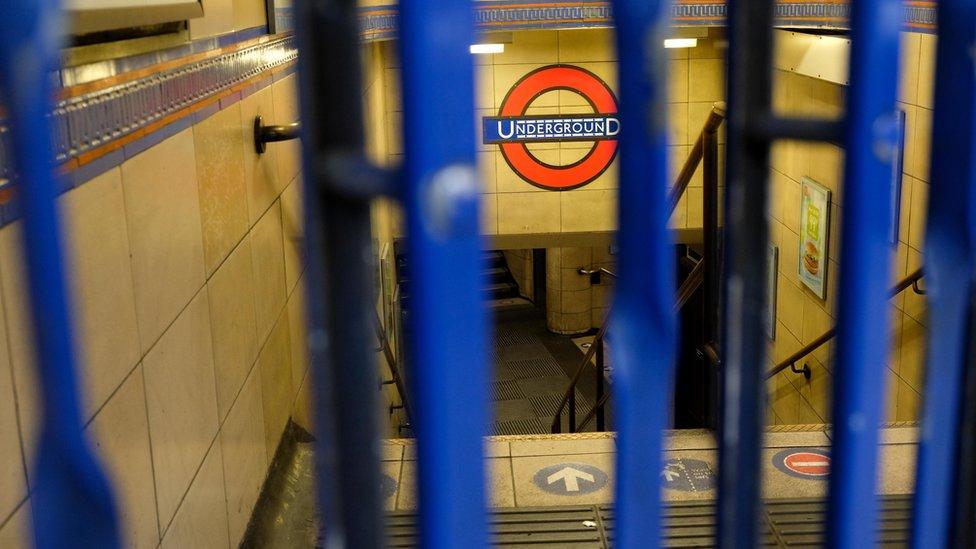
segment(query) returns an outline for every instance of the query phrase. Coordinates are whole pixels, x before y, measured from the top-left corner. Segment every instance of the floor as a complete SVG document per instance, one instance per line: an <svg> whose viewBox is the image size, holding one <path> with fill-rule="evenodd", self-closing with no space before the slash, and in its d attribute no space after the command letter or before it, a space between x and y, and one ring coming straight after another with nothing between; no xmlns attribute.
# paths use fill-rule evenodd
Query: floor
<svg viewBox="0 0 976 549"><path fill-rule="evenodd" d="M554 528L562 531L568 520L587 541L580 541L580 547L604 547L611 532L616 441L613 433L583 433L560 435L497 436L485 437L488 504L493 510L492 526L498 532L531 534L539 541L539 533ZM822 501L826 494L831 438L827 426L779 426L766 432L763 454L763 496L766 500L766 525L770 543L783 545L792 540L802 544L816 544L822 529ZM313 455L309 441L298 436L291 460L277 469L272 498L264 495L244 546L268 548L318 547L317 524L313 517L312 490ZM686 430L667 433L665 464L661 472L665 485L662 496L668 507L666 513L697 517L685 541L709 539L714 515L711 506L715 499L716 443L711 432ZM912 493L918 429L910 424L895 424L881 431L881 465L878 478L879 493L885 496L884 538L897 545L905 531L907 495ZM412 513L417 509L417 464L413 439L389 439L382 443L382 466L391 537L398 537L395 545L415 543ZM541 520L538 531L528 532L526 517ZM508 522L521 522L518 532L505 530ZM570 546L565 539L556 546ZM586 534L585 528L597 529Z"/></svg>
<svg viewBox="0 0 976 549"><path fill-rule="evenodd" d="M493 379L489 387L493 416L488 433L492 435L548 434L557 408L565 393L573 373L582 360L583 354L572 339L548 332L544 313L526 300L520 299L499 300L493 308L495 317L495 334L490 352L493 365ZM592 391L587 392L588 383L577 389L577 407L580 418L589 410L593 402Z"/></svg>

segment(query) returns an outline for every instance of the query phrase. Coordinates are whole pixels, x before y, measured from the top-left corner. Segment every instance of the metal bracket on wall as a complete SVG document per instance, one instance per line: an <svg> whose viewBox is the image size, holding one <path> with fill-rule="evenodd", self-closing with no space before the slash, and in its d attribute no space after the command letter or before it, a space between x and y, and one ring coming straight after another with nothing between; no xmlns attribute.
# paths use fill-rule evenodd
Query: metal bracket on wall
<svg viewBox="0 0 976 549"><path fill-rule="evenodd" d="M808 381L812 378L812 371L808 364L809 363L804 362L802 368L797 368L794 363L790 363L790 371L797 374L802 374L804 378Z"/></svg>
<svg viewBox="0 0 976 549"><path fill-rule="evenodd" d="M254 141L257 154L263 154L267 149L267 143L285 141L299 138L301 129L298 122L286 125L264 125L262 116L255 116L253 127L254 129Z"/></svg>

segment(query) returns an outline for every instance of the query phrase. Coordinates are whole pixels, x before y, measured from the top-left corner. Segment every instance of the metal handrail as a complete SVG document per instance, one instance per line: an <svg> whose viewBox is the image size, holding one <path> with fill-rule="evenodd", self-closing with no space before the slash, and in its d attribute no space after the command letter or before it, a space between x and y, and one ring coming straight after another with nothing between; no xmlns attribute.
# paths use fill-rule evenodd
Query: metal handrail
<svg viewBox="0 0 976 549"><path fill-rule="evenodd" d="M715 102L711 111L697 139L678 176L669 196L670 210L673 212L703 159L705 151L706 134L713 136L726 117L725 102ZM552 433L559 433L562 427L561 422L562 412L568 405L570 409L568 425L570 433L577 430L575 411L575 390L584 370L598 350L602 353L604 340L610 317L609 310L593 341L576 370L555 412L551 427ZM705 277L705 261L703 260L696 265L678 290L675 309L679 310L702 284ZM595 405L584 419L586 423L602 409L609 397L609 393L602 395L602 367L597 370L598 384L597 382L599 406ZM580 267L578 273L582 275L601 273L616 277L616 274L604 268L590 270ZM597 359L602 364L602 355ZM597 423L602 424L602 416ZM579 428L586 424L582 422Z"/></svg>
<svg viewBox="0 0 976 549"><path fill-rule="evenodd" d="M833 338L836 334L836 327L830 329L809 343L805 345L772 368L765 376L766 381L788 368L795 373L803 374L805 378L809 379L811 374L808 364L798 370L795 366L797 362ZM911 286L918 295L924 295L924 290L918 287L918 282L924 276L923 269L918 269L894 286L890 291L892 298Z"/></svg>
<svg viewBox="0 0 976 549"><path fill-rule="evenodd" d="M613 278L617 278L617 275L613 272L603 267L596 269L588 270L583 267L579 267L577 273L586 276L590 276L596 274L605 274Z"/></svg>
<svg viewBox="0 0 976 549"><path fill-rule="evenodd" d="M385 360L391 373L392 381L400 395L401 406L407 417L407 425L412 425L413 419L411 405L410 407L406 386L398 368L397 361L378 315L374 309L374 325L377 339L378 339L381 347L377 350L383 352ZM385 381L380 384L387 384Z"/></svg>

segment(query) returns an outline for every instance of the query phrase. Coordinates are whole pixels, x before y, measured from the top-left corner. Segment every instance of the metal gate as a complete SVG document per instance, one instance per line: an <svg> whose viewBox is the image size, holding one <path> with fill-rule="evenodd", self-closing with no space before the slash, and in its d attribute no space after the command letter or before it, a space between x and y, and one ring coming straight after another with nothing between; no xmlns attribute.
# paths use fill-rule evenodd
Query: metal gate
<svg viewBox="0 0 976 549"><path fill-rule="evenodd" d="M317 388L319 506L331 526L324 533L328 546L379 547L385 539L373 404L371 316L369 200L385 193L406 205L416 310L411 342L417 395L414 416L419 452L419 538L425 547L484 547L487 543L481 428L486 422L486 319L479 301L480 248L473 126L472 9L470 0L401 0L400 40L403 86L405 165L395 174L370 166L364 158L356 2L352 0L297 0L309 277L309 347ZM874 490L883 385L873 367L886 343L886 309L889 262L889 163L897 138L894 112L902 0L857 0L850 3L852 50L846 115L842 120L786 119L771 110L772 0L729 0L728 155L721 349L723 366L716 538L723 547L754 548L761 540L760 451L763 410L765 267L768 160L771 143L784 139L843 142L847 152L833 418L835 447L825 518L828 545L860 548L875 544L879 502ZM658 46L670 23L670 3L659 0L612 1L619 53L620 101L619 275L615 307L617 462L615 545L628 548L656 546L662 534L659 469L667 399L644 396L671 394L676 340L666 204L666 53ZM931 332L912 530L914 547L972 546L976 463L976 375L972 374L973 276L976 271L976 4L969 0L940 0L931 184L926 249ZM59 13L54 0L6 0L0 22L0 82L12 132L13 163L18 176L44 414L38 462L40 482L32 497L37 541L42 547L109 547L119 544L109 484L84 444L80 427L75 357L67 311L48 117L52 92L48 73L57 66Z"/></svg>

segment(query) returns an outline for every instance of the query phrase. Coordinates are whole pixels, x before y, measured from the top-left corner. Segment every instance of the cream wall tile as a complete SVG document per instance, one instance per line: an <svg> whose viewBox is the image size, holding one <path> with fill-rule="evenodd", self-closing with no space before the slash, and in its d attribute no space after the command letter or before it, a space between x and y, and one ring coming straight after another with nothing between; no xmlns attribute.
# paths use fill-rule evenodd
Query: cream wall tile
<svg viewBox="0 0 976 549"><path fill-rule="evenodd" d="M227 548L231 547L228 537L228 522L226 509L225 482L223 470L221 445L219 439L212 446L176 514L160 545L160 549L205 548Z"/></svg>
<svg viewBox="0 0 976 549"><path fill-rule="evenodd" d="M215 379L219 417L224 419L256 359L258 346L254 302L255 285L252 268L252 253L249 240L244 240L231 254L208 282L208 293L213 340Z"/></svg>
<svg viewBox="0 0 976 549"><path fill-rule="evenodd" d="M802 336L802 329L804 310L804 295L800 288L796 286L784 274L779 274L777 286L777 300L776 304L777 314L777 318L783 327L790 331L795 336Z"/></svg>
<svg viewBox="0 0 976 549"><path fill-rule="evenodd" d="M693 143L695 138L697 138L697 133L692 137L689 128L689 118L688 113L689 107L689 103L669 103L668 106L669 141L669 145L685 145Z"/></svg>
<svg viewBox="0 0 976 549"><path fill-rule="evenodd" d="M920 57L921 33L900 32L901 43L900 64L899 101L914 104L918 104L918 92Z"/></svg>
<svg viewBox="0 0 976 549"><path fill-rule="evenodd" d="M244 179L247 197L249 225L253 225L269 207L287 182L282 182L278 175L277 158L279 148L275 145L269 146L264 154L258 155L255 149L253 125L256 116L262 116L265 124L276 124L272 92L272 88L268 86L243 99L241 103L241 127L244 140Z"/></svg>
<svg viewBox="0 0 976 549"><path fill-rule="evenodd" d="M474 71L475 83L475 107L481 109L490 109L495 110L498 106L501 99L496 97L494 91L494 66L489 64L476 66ZM472 56L477 58L482 56Z"/></svg>
<svg viewBox="0 0 976 549"><path fill-rule="evenodd" d="M261 0L233 0L234 20L234 25L235 29L240 30L267 25L267 8L265 2Z"/></svg>
<svg viewBox="0 0 976 549"><path fill-rule="evenodd" d="M252 259L252 266L256 288L254 293L258 342L264 341L285 304L286 296L281 222L279 207L277 201L252 229L250 236Z"/></svg>
<svg viewBox="0 0 976 549"><path fill-rule="evenodd" d="M498 233L498 195L494 194L482 194L480 197L481 230L483 235L493 235Z"/></svg>
<svg viewBox="0 0 976 549"><path fill-rule="evenodd" d="M393 68L386 68L384 77L385 106L387 111L394 111L398 112L402 111L401 95L400 88L400 73L399 69Z"/></svg>
<svg viewBox="0 0 976 549"><path fill-rule="evenodd" d="M228 518L231 545L237 546L242 539L254 506L259 496L269 463L266 450L264 414L262 404L261 372L259 368L253 368L221 429L220 437L223 453L223 464L227 494L226 510Z"/></svg>
<svg viewBox="0 0 976 549"><path fill-rule="evenodd" d="M304 234L302 204L302 190L303 180L299 175L285 190L281 196L281 209L286 287L289 293L293 290L304 268Z"/></svg>
<svg viewBox="0 0 976 549"><path fill-rule="evenodd" d="M799 252L799 245L800 243L798 235L788 228L784 226L781 232L781 238L779 246L780 252L779 270L783 274L791 281L798 284Z"/></svg>
<svg viewBox="0 0 976 549"><path fill-rule="evenodd" d="M234 11L233 0L201 0L204 12L203 17L189 19L190 38L194 40L227 33L234 30Z"/></svg>
<svg viewBox="0 0 976 549"><path fill-rule="evenodd" d="M538 30L536 31L525 31L512 33L513 43L505 45L504 53L492 55L494 65L511 64L538 63L547 63L555 61L558 55L557 31L549 30Z"/></svg>
<svg viewBox="0 0 976 549"><path fill-rule="evenodd" d="M669 227L674 229L685 228L687 225L687 220L688 202L687 191L681 195L681 197L673 210L669 219Z"/></svg>
<svg viewBox="0 0 976 549"><path fill-rule="evenodd" d="M122 178L134 283L136 310L142 350L148 349L204 283L204 262L192 130L185 130L122 164Z"/></svg>
<svg viewBox="0 0 976 549"><path fill-rule="evenodd" d="M83 370L82 381L86 391L86 418L103 404L139 360L141 353L137 326L129 245L126 230L126 219L120 169L115 168L60 197L59 204L65 217L67 241L66 249L69 260L74 303L73 311L79 336L77 340L84 357L79 363Z"/></svg>
<svg viewBox="0 0 976 549"><path fill-rule="evenodd" d="M29 502L24 502L15 512L0 529L0 547L12 549L28 549L35 546L33 538L31 519L31 508Z"/></svg>
<svg viewBox="0 0 976 549"><path fill-rule="evenodd" d="M13 378L9 357L6 336L6 320L2 310L0 310L0 463L4 464L0 469L0 525L7 519L27 496L27 484L20 438L20 432L17 422Z"/></svg>
<svg viewBox="0 0 976 549"><path fill-rule="evenodd" d="M909 221L908 244L917 250L923 250L924 246L929 186L927 183L917 179L911 179L912 191L911 207L909 214Z"/></svg>
<svg viewBox="0 0 976 549"><path fill-rule="evenodd" d="M919 391L923 388L925 364L925 345L927 338L927 329L908 315L903 315L901 339L902 343L899 369L898 374L914 390Z"/></svg>
<svg viewBox="0 0 976 549"><path fill-rule="evenodd" d="M931 144L932 136L932 111L924 108L919 108L916 113L915 143L914 160L914 169L913 176L925 182L929 182Z"/></svg>
<svg viewBox="0 0 976 549"><path fill-rule="evenodd" d="M706 101L721 101L725 96L724 61L720 59L690 59L689 64L689 101L695 102Z"/></svg>
<svg viewBox="0 0 976 549"><path fill-rule="evenodd" d="M937 36L933 34L921 34L919 38L920 42L919 59L918 90L918 96L917 105L930 109L934 108L934 88L936 72L936 48Z"/></svg>
<svg viewBox="0 0 976 549"><path fill-rule="evenodd" d="M296 287L295 291L290 296L287 307L289 330L292 379L292 390L297 393L308 370L309 365L307 339L307 329L305 303L304 277Z"/></svg>
<svg viewBox="0 0 976 549"><path fill-rule="evenodd" d="M783 202L783 222L786 227L793 232L799 234L801 191L799 183L789 178L781 178L776 181L776 184L781 186Z"/></svg>
<svg viewBox="0 0 976 549"><path fill-rule="evenodd" d="M125 546L139 548L155 548L159 541L155 490L153 482L153 469L142 367L136 369L102 409L87 428L87 433L93 443L93 448L102 460L107 475L113 486Z"/></svg>
<svg viewBox="0 0 976 549"><path fill-rule="evenodd" d="M34 357L33 326L28 308L28 291L21 251L21 221L0 228L0 284L2 288L2 304L4 309L10 364L16 396L16 407L20 430L21 442L29 471L34 462L34 451L39 433L41 413Z"/></svg>
<svg viewBox="0 0 976 549"><path fill-rule="evenodd" d="M474 122L475 134L475 148L479 156L484 153L490 153L493 155L498 153L499 149L498 145L484 143L483 132L483 118L494 116L499 112L495 109L475 109L475 118Z"/></svg>
<svg viewBox="0 0 976 549"><path fill-rule="evenodd" d="M703 226L703 191L702 187L690 187L686 190L687 202L687 219L686 226L689 228L697 228Z"/></svg>
<svg viewBox="0 0 976 549"><path fill-rule="evenodd" d="M558 31L558 62L563 63L573 63L599 61L617 61L614 40L614 32L610 29L575 29Z"/></svg>
<svg viewBox="0 0 976 549"><path fill-rule="evenodd" d="M914 178L906 174L902 174L902 181L900 197L898 238L901 243L907 243L909 239L911 211L912 191L914 184Z"/></svg>
<svg viewBox="0 0 976 549"><path fill-rule="evenodd" d="M727 52L727 44L725 27L708 27L708 38L698 40L698 45L694 48L687 49L689 57L693 59L725 59Z"/></svg>
<svg viewBox="0 0 976 549"><path fill-rule="evenodd" d="M244 165L244 140L241 130L241 109L239 104L235 104L196 124L193 128L205 262L208 276L216 269L245 234L249 225L246 196Z"/></svg>
<svg viewBox="0 0 976 549"><path fill-rule="evenodd" d="M283 311L259 356L258 362L261 378L267 460L270 463L277 449L280 438L291 412L293 401L291 362L291 344L288 317L287 313Z"/></svg>
<svg viewBox="0 0 976 549"><path fill-rule="evenodd" d="M218 430L218 423L208 298L206 292L200 292L185 310L144 358L148 414L153 453L153 466L158 502L159 523L165 531Z"/></svg>
<svg viewBox="0 0 976 549"><path fill-rule="evenodd" d="M577 232L615 230L617 223L617 192L609 190L589 190L584 188L572 191L559 193L561 218L561 232Z"/></svg>
<svg viewBox="0 0 976 549"><path fill-rule="evenodd" d="M497 188L496 181L496 156L501 156L495 152L479 152L477 155L477 164L481 180L483 193L495 193Z"/></svg>
<svg viewBox="0 0 976 549"><path fill-rule="evenodd" d="M288 124L299 120L299 111L297 91L297 75L293 74L275 82L272 86L275 119L274 124ZM299 139L270 145L278 148L277 160L279 184L283 186L291 182L301 169L301 151Z"/></svg>
<svg viewBox="0 0 976 549"><path fill-rule="evenodd" d="M516 234L549 233L560 232L560 200L559 193L547 191L538 192L508 193L498 194L498 234Z"/></svg>
<svg viewBox="0 0 976 549"><path fill-rule="evenodd" d="M689 95L689 59L682 59L680 60L672 60L669 65L668 94L668 100L673 103L678 102L687 103Z"/></svg>

